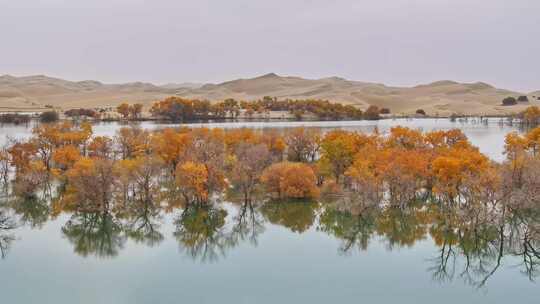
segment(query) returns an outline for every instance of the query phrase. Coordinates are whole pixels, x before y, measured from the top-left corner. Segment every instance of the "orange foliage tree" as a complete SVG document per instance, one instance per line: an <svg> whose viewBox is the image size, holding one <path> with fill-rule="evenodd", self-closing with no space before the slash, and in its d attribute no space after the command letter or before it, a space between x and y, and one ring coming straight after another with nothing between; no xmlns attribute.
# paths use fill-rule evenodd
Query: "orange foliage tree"
<svg viewBox="0 0 540 304"><path fill-rule="evenodd" d="M66 170L70 168L79 160L81 156L79 148L72 145L66 145L66 146L59 148L54 152L53 156L53 160L56 165L62 170Z"/></svg>
<svg viewBox="0 0 540 304"><path fill-rule="evenodd" d="M164 129L156 131L144 130L138 127L120 128L113 138L106 136L92 136L92 127L89 123L75 124L63 122L35 127L30 139L13 143L0 152L1 179L6 179L13 167L19 190L30 193L44 184L45 179L60 178L66 185L65 195L61 196L60 204L69 210L100 211L107 212L115 207L130 207L132 203L143 202L145 206L155 205L152 201L162 199L164 195L180 193L186 203L206 204L229 188L239 189L247 202L261 185L272 195L281 198L315 198L319 196L318 185L357 192L364 200L404 207L419 198L443 202L491 201L496 202L515 189L527 188L533 194L535 175L531 170L539 160L540 148L540 127L522 135L513 132L507 135L505 145L506 161L503 165L492 162L468 141L461 130L435 131L426 133L403 127L395 127L385 134L366 134L341 130L335 130L324 133L317 129L297 128L286 132L245 129L228 130L201 128ZM211 111L202 104L192 104L193 111ZM229 100L225 111L234 111L238 105ZM173 99L166 103L188 104L184 101ZM299 162L282 162L284 155Z"/></svg>
<svg viewBox="0 0 540 304"><path fill-rule="evenodd" d="M316 185L316 177L311 167L305 164L300 163L280 162L272 165L263 171L261 179L267 190L272 193L277 193L278 198L316 198L319 194L319 190Z"/></svg>
<svg viewBox="0 0 540 304"><path fill-rule="evenodd" d="M130 105L126 103L121 103L123 104L118 105L116 109L117 112L125 119L126 119L129 117L130 113Z"/></svg>
<svg viewBox="0 0 540 304"><path fill-rule="evenodd" d="M68 183L66 194L56 206L56 209L90 212L98 212L105 213L110 212L113 206L113 190L116 180L113 170L113 161L106 159L101 159L82 157L66 172Z"/></svg>
<svg viewBox="0 0 540 304"><path fill-rule="evenodd" d="M208 184L208 172L206 167L202 164L189 161L178 165L175 178L177 187L184 198L187 204L195 203L200 205L208 202L209 193Z"/></svg>
<svg viewBox="0 0 540 304"><path fill-rule="evenodd" d="M176 169L178 164L187 157L186 153L192 141L191 134L184 132L179 132L171 128L167 128L153 134L151 140L153 152L170 168L170 172L174 172Z"/></svg>

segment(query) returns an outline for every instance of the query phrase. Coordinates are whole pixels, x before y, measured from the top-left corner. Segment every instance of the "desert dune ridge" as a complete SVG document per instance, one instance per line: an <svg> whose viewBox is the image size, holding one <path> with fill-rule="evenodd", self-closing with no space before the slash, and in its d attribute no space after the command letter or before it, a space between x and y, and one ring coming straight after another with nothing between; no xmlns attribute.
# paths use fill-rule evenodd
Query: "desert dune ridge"
<svg viewBox="0 0 540 304"><path fill-rule="evenodd" d="M415 113L417 109L422 109L430 115L448 116L454 113L468 115L506 115L520 112L528 106L540 104L540 91L525 93L496 88L484 82L466 83L445 80L409 87L388 86L383 84L348 80L340 77L330 77L318 79L309 79L292 76L280 76L274 73L253 78L232 80L217 84L208 84L188 83L157 85L144 82L136 82L120 84L105 84L96 80L70 81L41 75L18 77L7 75L0 76L0 111L25 111L45 109L51 107L63 110L74 108L101 108L114 107L123 102L144 104L147 109L153 102L171 96L221 101L227 98L234 98L240 100L256 100L268 96L284 99L320 99L347 104L351 104L363 109L371 105L390 109L393 114L409 115ZM514 106L501 106L501 100L509 96L528 96L528 102L520 102Z"/></svg>

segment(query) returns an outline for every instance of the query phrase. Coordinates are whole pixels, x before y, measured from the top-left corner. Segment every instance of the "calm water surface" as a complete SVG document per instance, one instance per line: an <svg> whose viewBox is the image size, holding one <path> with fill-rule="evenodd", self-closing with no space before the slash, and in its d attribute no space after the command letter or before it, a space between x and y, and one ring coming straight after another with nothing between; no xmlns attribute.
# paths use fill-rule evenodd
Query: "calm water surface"
<svg viewBox="0 0 540 304"><path fill-rule="evenodd" d="M280 206L257 206L253 209L237 204L224 202L211 210L204 210L149 213L143 210L127 218L62 215L56 219L49 216L48 204L22 204L18 210L3 208L0 220L0 242L3 257L0 261L0 285L1 303L324 303L332 302L407 303L540 303L540 286L533 280L539 273L526 268L518 249L505 251L497 264L499 255L495 247L469 257L461 253L459 243L446 244L436 240L436 231L417 214L377 214L370 218L330 212L318 203L293 203ZM424 119L420 120L388 120L372 122L269 123L243 123L239 126L283 128L308 124L323 128L343 128L371 132L376 126L383 133L396 124L425 130L461 128L473 143L493 159L501 161L505 134L518 129L491 121L487 124L450 122L446 119ZM29 128L4 126L0 130L2 140L7 135L18 138L28 136ZM95 134L114 134L119 124L99 124L94 127ZM2 220L16 224L16 229L2 229ZM239 127L230 123L205 125L213 127ZM157 128L167 126L143 123L144 128ZM537 251L540 240L535 240Z"/></svg>

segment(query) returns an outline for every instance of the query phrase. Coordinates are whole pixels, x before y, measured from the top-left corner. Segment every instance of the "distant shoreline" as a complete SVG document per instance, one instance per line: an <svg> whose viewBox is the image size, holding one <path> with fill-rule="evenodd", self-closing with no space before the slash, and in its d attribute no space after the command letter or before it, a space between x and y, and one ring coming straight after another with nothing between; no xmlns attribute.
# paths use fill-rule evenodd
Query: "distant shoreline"
<svg viewBox="0 0 540 304"><path fill-rule="evenodd" d="M517 119L516 115L469 115L449 116L413 115L409 116L405 115L385 115L378 119L296 119L292 117L288 118L281 118L277 117L269 118L249 118L245 117L235 118L205 119L201 119L178 121L159 118L147 117L135 119L109 118L104 119L86 118L76 119L63 117L58 121L89 121L95 123L115 123L122 122L126 123L153 122L157 124L197 124L220 123L243 123L247 122L262 123L285 122L304 122L308 123L312 122L316 123L323 122L338 122L383 121L401 119L421 120L428 119L446 119L450 120L454 119L457 121L470 120L497 119L497 118L506 120L510 119L513 121ZM30 115L30 122L39 121L39 114L30 114L26 113L25 115ZM15 123L0 122L0 126L6 124L13 124ZM0 115L4 114L8 114L0 111ZM9 114L13 114L17 112L9 112ZM23 114L22 111L17 113Z"/></svg>

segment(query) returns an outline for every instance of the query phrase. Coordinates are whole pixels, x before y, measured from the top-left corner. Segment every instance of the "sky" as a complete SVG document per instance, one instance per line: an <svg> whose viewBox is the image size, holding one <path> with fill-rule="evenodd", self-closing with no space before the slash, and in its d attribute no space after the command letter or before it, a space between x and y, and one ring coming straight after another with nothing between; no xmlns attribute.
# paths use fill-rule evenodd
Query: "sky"
<svg viewBox="0 0 540 304"><path fill-rule="evenodd" d="M92 79L110 83L142 81L160 84L172 82L218 82L240 78L247 78L269 73L315 78L337 76L349 79L405 86L447 79L466 82L483 81L500 87L526 92L540 89L540 0L248 0L0 0L0 73L18 76L40 74L74 80Z"/></svg>

